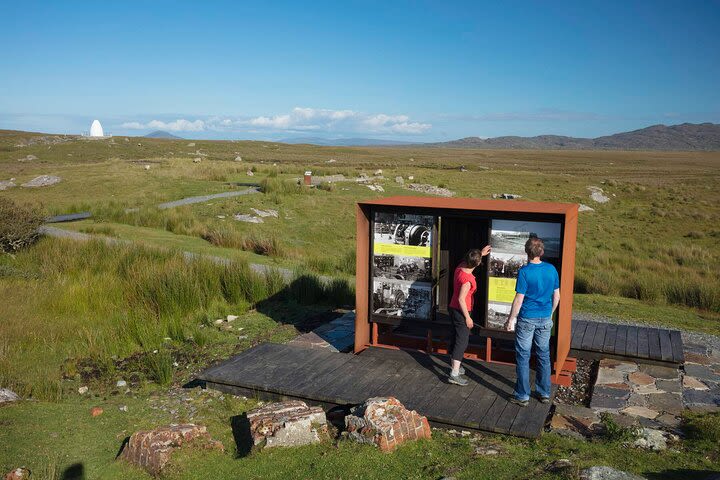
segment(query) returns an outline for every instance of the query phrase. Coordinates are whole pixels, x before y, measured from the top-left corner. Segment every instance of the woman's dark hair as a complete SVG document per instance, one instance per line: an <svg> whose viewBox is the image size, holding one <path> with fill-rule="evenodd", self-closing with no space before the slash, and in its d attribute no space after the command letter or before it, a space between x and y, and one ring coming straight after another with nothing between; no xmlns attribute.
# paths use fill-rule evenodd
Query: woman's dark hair
<svg viewBox="0 0 720 480"><path fill-rule="evenodd" d="M482 260L482 254L480 249L471 249L463 256L463 261L467 268L474 268L481 264Z"/></svg>
<svg viewBox="0 0 720 480"><path fill-rule="evenodd" d="M536 258L541 257L544 253L544 244L543 240L537 237L532 237L527 240L525 247L525 251L530 258Z"/></svg>

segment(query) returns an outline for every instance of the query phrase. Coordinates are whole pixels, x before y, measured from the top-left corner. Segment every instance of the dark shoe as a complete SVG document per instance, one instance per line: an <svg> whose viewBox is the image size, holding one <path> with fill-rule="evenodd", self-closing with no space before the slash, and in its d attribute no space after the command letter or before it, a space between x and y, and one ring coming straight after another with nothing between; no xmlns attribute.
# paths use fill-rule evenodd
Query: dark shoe
<svg viewBox="0 0 720 480"><path fill-rule="evenodd" d="M454 376L452 374L448 376L448 381L449 383L461 386L467 386L469 382L467 378L461 375Z"/></svg>
<svg viewBox="0 0 720 480"><path fill-rule="evenodd" d="M544 396L535 395L539 402L543 404L549 404L550 402L550 397Z"/></svg>
<svg viewBox="0 0 720 480"><path fill-rule="evenodd" d="M509 401L512 403L522 407L527 407L529 403L528 399L523 401L518 399L513 396L511 396Z"/></svg>

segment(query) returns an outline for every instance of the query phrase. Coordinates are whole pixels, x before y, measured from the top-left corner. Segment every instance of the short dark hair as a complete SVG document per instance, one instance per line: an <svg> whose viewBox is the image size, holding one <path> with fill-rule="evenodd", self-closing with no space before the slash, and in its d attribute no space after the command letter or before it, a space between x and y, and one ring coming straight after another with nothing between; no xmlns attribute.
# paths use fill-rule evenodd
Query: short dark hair
<svg viewBox="0 0 720 480"><path fill-rule="evenodd" d="M543 240L537 237L531 237L526 241L525 246L525 251L530 258L536 258L541 257L544 253L544 244Z"/></svg>
<svg viewBox="0 0 720 480"><path fill-rule="evenodd" d="M481 264L482 260L482 253L480 249L471 249L464 255L463 260L467 268L474 268Z"/></svg>

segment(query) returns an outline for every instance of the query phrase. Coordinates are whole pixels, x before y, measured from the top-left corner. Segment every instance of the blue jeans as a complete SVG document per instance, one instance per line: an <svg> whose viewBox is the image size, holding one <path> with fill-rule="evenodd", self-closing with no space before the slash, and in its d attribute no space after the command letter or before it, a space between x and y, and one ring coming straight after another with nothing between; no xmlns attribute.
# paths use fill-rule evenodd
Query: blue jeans
<svg viewBox="0 0 720 480"><path fill-rule="evenodd" d="M534 344L537 362L536 369L535 391L539 397L550 397L551 381L551 371L549 343L553 326L552 317L543 318L518 318L515 331L516 335L515 345L516 357L516 369L517 379L514 394L515 398L522 401L528 400L530 396L529 365L531 350Z"/></svg>

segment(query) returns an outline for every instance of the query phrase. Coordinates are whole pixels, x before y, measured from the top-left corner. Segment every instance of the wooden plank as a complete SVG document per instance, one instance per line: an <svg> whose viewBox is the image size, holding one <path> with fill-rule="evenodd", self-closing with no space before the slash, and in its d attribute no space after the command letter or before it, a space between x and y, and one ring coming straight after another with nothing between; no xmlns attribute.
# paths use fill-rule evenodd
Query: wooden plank
<svg viewBox="0 0 720 480"><path fill-rule="evenodd" d="M672 344L670 335L670 331L665 329L659 329L658 331L660 343L661 359L665 361L672 361L673 357Z"/></svg>
<svg viewBox="0 0 720 480"><path fill-rule="evenodd" d="M280 367L272 377L265 379L262 386L278 393L291 394L294 390L293 385L296 381L298 377L305 377L311 374L318 364L327 360L332 355L337 355L338 353L317 349L309 349L309 351L301 352L297 352L287 351L281 362L278 362Z"/></svg>
<svg viewBox="0 0 720 480"><path fill-rule="evenodd" d="M337 376L337 372L341 371L350 366L355 365L360 363L359 357L355 355L347 355L341 354L336 357L331 357L322 365L313 374L299 380L294 386L295 391L301 396L308 395L317 396L317 392L322 392L325 385L333 382Z"/></svg>
<svg viewBox="0 0 720 480"><path fill-rule="evenodd" d="M617 355L625 355L626 351L626 345L628 330L628 325L618 325L616 333L616 339L613 353Z"/></svg>
<svg viewBox="0 0 720 480"><path fill-rule="evenodd" d="M537 438L541 433L551 408L551 404L542 404L538 402L534 409L528 412L524 420L525 426L521 429L517 428L513 425L512 433L518 435L530 438ZM557 385L552 385L551 390L551 399L554 399L557 389Z"/></svg>
<svg viewBox="0 0 720 480"><path fill-rule="evenodd" d="M626 342L626 351L625 355L629 357L637 357L638 351L638 327L634 326L628 326L628 330Z"/></svg>
<svg viewBox="0 0 720 480"><path fill-rule="evenodd" d="M636 356L640 358L650 358L649 351L649 333L647 328L639 327L635 327L637 331L638 339L637 343L638 347Z"/></svg>
<svg viewBox="0 0 720 480"><path fill-rule="evenodd" d="M586 350L591 349L595 334L598 324L595 322L588 322L588 325L583 336L583 339L581 343L581 349Z"/></svg>
<svg viewBox="0 0 720 480"><path fill-rule="evenodd" d="M604 344L601 351L608 353L614 353L614 349L617 336L617 325L609 324L607 327L605 335Z"/></svg>
<svg viewBox="0 0 720 480"><path fill-rule="evenodd" d="M656 328L648 329L649 353L647 358L658 359L662 359L660 339L659 330Z"/></svg>
<svg viewBox="0 0 720 480"><path fill-rule="evenodd" d="M279 362L274 361L285 356L285 352L282 346L274 344L266 344L265 348L256 350L245 356L222 365L210 374L203 374L202 379L216 382L241 386L251 386L255 387L260 385L257 380L259 375L266 374L264 375L273 374L280 366Z"/></svg>
<svg viewBox="0 0 720 480"><path fill-rule="evenodd" d="M670 330L670 337L671 341L673 356L673 361L679 363L684 363L684 357L682 337L680 332L676 330Z"/></svg>
<svg viewBox="0 0 720 480"><path fill-rule="evenodd" d="M588 325L588 322L582 321L573 321L572 326L572 331L571 348L579 348L582 342L582 339Z"/></svg>
<svg viewBox="0 0 720 480"><path fill-rule="evenodd" d="M456 414L456 421L460 424L472 428L479 428L479 420L498 396L484 385L478 384L474 392L463 405Z"/></svg>
<svg viewBox="0 0 720 480"><path fill-rule="evenodd" d="M240 362L246 359L250 356L261 356L272 349L272 344L264 343L257 346L247 349L225 361L212 366L199 374L198 378L201 380L205 380L224 371L228 368L233 368Z"/></svg>
<svg viewBox="0 0 720 480"><path fill-rule="evenodd" d="M480 421L479 424L481 429L491 431L495 431L493 429L498 420L499 416L508 404L507 398L498 395L496 399L493 403L488 409L486 413Z"/></svg>
<svg viewBox="0 0 720 480"><path fill-rule="evenodd" d="M502 413L498 417L496 424L493 427L493 431L501 433L506 433L511 431L511 428L521 410L525 410L530 407L522 407L508 401L506 406ZM531 403L536 401L531 399Z"/></svg>
<svg viewBox="0 0 720 480"><path fill-rule="evenodd" d="M607 330L608 325L605 323L599 323L597 326L595 335L593 341L592 346L592 350L597 351L602 351L604 344L605 335Z"/></svg>

